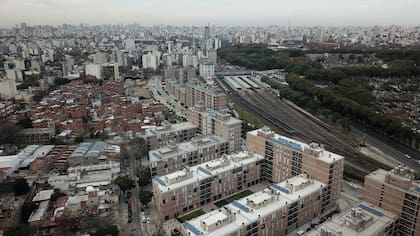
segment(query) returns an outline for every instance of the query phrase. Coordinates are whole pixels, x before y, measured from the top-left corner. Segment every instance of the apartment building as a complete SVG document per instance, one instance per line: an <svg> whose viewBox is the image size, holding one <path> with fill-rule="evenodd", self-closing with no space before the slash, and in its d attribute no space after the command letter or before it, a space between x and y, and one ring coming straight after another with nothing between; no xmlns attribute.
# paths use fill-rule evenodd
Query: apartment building
<svg viewBox="0 0 420 236"><path fill-rule="evenodd" d="M195 79L196 80L190 80L186 85L186 104L189 108L193 106L202 101L203 106L216 110L221 111L227 109L227 95L221 91L216 87L209 85L205 85L199 81Z"/></svg>
<svg viewBox="0 0 420 236"><path fill-rule="evenodd" d="M223 157L194 166L190 167L186 167L182 170L162 176L155 176L153 180L153 194L158 211L163 219L167 220L184 214L210 202L218 200L226 197L260 182L260 170L263 160L263 156L244 151L231 155L224 155Z"/></svg>
<svg viewBox="0 0 420 236"><path fill-rule="evenodd" d="M233 117L225 111L217 111L211 108L207 108L200 103L194 106L189 108L187 114L187 119L194 124L198 126L198 130L201 134L206 135L216 135L228 140L229 144L229 151L232 152L241 150L241 135L242 121Z"/></svg>
<svg viewBox="0 0 420 236"><path fill-rule="evenodd" d="M334 208L339 197L344 167L344 157L326 150L322 145L315 143L307 144L276 134L268 128L264 128L252 131L247 133L246 142L247 149L252 152L265 156L265 161L262 170L262 178L266 180L274 183L283 181L293 176L299 175L303 173L308 174L313 178L326 184L327 191L323 193L323 203L322 212Z"/></svg>
<svg viewBox="0 0 420 236"><path fill-rule="evenodd" d="M144 138L148 146L149 150L153 150L159 148L161 148L171 143L176 143L185 142L190 140L195 137L198 131L198 126L190 122L182 122L184 123L170 124L165 124L161 126L145 130Z"/></svg>
<svg viewBox="0 0 420 236"><path fill-rule="evenodd" d="M404 166L400 165L389 171L381 169L376 170L365 177L364 188L364 201L386 210L399 216L399 227L398 231L399 235L420 235L420 221L418 219L420 204L420 182L416 181L415 178L414 171Z"/></svg>
<svg viewBox="0 0 420 236"><path fill-rule="evenodd" d="M175 144L171 144L164 147L149 152L150 169L152 177L157 175L162 176L177 171L181 170L185 167L199 164L219 158L222 155L228 153L228 142L223 138L215 136L207 136L203 137L197 137L190 140L192 141Z"/></svg>
<svg viewBox="0 0 420 236"><path fill-rule="evenodd" d="M269 188L233 202L217 210L208 213L183 223L181 230L182 235L205 235L210 236L229 235L233 236L240 235L285 235L295 230L321 214L322 196L323 192L326 191L326 185L321 182L311 178L306 175L302 174L294 177L277 184L274 184Z"/></svg>
<svg viewBox="0 0 420 236"><path fill-rule="evenodd" d="M361 236L391 236L396 235L396 232L398 224L398 216L390 212L384 210L378 207L375 207L370 204L362 201L357 207L351 208L342 212L331 219L318 226L317 228L305 234L308 236L352 236L356 235Z"/></svg>
<svg viewBox="0 0 420 236"><path fill-rule="evenodd" d="M183 104L186 104L186 89L184 84L179 83L176 79L172 78L166 78L165 81L165 88L172 97L173 95L174 99Z"/></svg>

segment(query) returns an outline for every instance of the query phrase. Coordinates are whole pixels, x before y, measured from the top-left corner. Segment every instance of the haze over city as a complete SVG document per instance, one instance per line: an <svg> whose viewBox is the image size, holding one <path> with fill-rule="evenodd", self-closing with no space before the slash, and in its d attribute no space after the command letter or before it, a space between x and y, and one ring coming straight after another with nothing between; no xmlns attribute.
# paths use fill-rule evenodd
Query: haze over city
<svg viewBox="0 0 420 236"><path fill-rule="evenodd" d="M222 0L204 1L185 0L173 1L156 0L152 1L138 0L28 0L21 1L6 0L0 0L0 27L10 27L19 22L29 22L33 25L43 24L54 25L66 23L71 24L122 24L137 23L145 25L167 24L182 25L203 25L209 22L218 25L230 25L255 26L276 24L281 25L287 25L290 19L292 26L304 26L321 25L325 26L348 25L417 25L420 21L420 16L417 11L420 7L420 1L412 0L337 0L333 1L325 0L302 0L298 1L288 0L266 0L262 1L250 0L238 0L226 1Z"/></svg>
<svg viewBox="0 0 420 236"><path fill-rule="evenodd" d="M9 236L352 236L420 236L420 0L166 0L0 0L0 235Z"/></svg>

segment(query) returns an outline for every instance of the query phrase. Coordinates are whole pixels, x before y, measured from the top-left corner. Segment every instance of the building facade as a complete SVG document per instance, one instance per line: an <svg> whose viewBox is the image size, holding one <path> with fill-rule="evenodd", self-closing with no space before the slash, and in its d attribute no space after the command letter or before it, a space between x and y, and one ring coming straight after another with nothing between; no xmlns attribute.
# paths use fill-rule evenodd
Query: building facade
<svg viewBox="0 0 420 236"><path fill-rule="evenodd" d="M323 206L322 211L334 208L340 195L341 185L344 167L344 157L330 152L326 151L323 146L316 143L306 144L277 134L267 128L264 128L252 131L247 133L246 142L247 149L252 152L265 156L265 162L262 171L262 178L274 183L283 181L288 178L302 174L307 174L317 180L327 184L327 191L323 193Z"/></svg>
<svg viewBox="0 0 420 236"><path fill-rule="evenodd" d="M302 174L291 178L278 184L274 184L268 188L244 198L235 201L223 207L183 223L181 230L182 235L188 236L197 235L205 235L209 236L228 235L232 236L241 235L286 235L303 225L311 222L312 219L318 217L321 213L322 198L321 197L326 188L325 184Z"/></svg>
<svg viewBox="0 0 420 236"><path fill-rule="evenodd" d="M219 158L222 155L228 153L228 142L222 138L215 136L208 136L204 137L198 137L194 138L190 141L177 144L171 144L159 149L153 150L149 152L150 170L152 176L160 175L160 176L181 170L185 167L199 164Z"/></svg>
<svg viewBox="0 0 420 236"><path fill-rule="evenodd" d="M227 109L227 95L221 91L220 91L215 87L207 85L203 85L203 84L196 80L190 80L186 85L186 104L189 108L201 102L203 106L216 110L221 111Z"/></svg>
<svg viewBox="0 0 420 236"><path fill-rule="evenodd" d="M259 155L246 152L242 152L232 155L226 155L220 158L191 167L187 167L180 171L175 172L162 176L156 176L153 180L153 194L158 211L161 217L166 220L182 215L201 206L226 197L251 186L259 183L260 177L260 168L263 157Z"/></svg>
<svg viewBox="0 0 420 236"><path fill-rule="evenodd" d="M201 134L206 135L216 135L228 140L229 144L229 151L232 152L241 150L241 141L242 121L238 119L234 118L229 114L225 112L220 112L209 108L205 108L203 105L198 104L194 106L189 108L187 114L187 119L194 124L198 126L198 130Z"/></svg>
<svg viewBox="0 0 420 236"><path fill-rule="evenodd" d="M420 183L415 180L414 171L404 166L400 165L389 171L379 169L371 173L365 177L364 188L364 201L374 205L399 216L399 227L398 231L399 235L420 235L420 221L418 217L420 205Z"/></svg>
<svg viewBox="0 0 420 236"><path fill-rule="evenodd" d="M396 232L398 224L398 216L392 213L371 205L365 202L361 202L358 206L344 211L320 225L315 229L305 234L308 236L351 236L355 235L364 236L391 236L396 235Z"/></svg>
<svg viewBox="0 0 420 236"><path fill-rule="evenodd" d="M185 142L190 140L195 137L198 131L198 126L190 122L182 122L184 123L172 124L167 124L154 128L146 129L144 138L146 141L149 150L154 150L158 148L161 148L171 143L176 143Z"/></svg>

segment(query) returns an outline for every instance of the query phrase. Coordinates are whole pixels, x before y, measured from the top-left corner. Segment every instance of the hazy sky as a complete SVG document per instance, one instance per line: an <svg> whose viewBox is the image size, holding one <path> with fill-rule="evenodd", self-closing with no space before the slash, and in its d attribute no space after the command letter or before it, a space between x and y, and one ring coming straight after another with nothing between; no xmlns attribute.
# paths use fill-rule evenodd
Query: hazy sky
<svg viewBox="0 0 420 236"><path fill-rule="evenodd" d="M203 25L208 23L219 25L267 25L272 24L287 25L290 17L292 26L324 25L328 26L341 25L389 25L393 24L402 25L420 25L420 0L164 0L19 0L0 0L0 26L12 26L21 22L25 22L30 25L41 24L49 24L56 25L65 23L72 24L86 23L90 24L117 23L138 23L144 25L162 24L187 25Z"/></svg>

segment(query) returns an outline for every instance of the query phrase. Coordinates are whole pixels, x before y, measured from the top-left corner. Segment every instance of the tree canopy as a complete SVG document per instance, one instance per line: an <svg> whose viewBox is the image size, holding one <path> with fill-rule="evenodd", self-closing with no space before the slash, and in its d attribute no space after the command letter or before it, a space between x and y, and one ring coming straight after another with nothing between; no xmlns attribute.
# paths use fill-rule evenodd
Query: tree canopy
<svg viewBox="0 0 420 236"><path fill-rule="evenodd" d="M24 195L25 194L29 192L30 188L26 180L27 179L22 178L17 178L13 184L13 189L16 196Z"/></svg>
<svg viewBox="0 0 420 236"><path fill-rule="evenodd" d="M122 191L130 190L131 189L135 187L135 181L128 176L126 175L124 176L118 176L114 181L114 183L118 185Z"/></svg>

